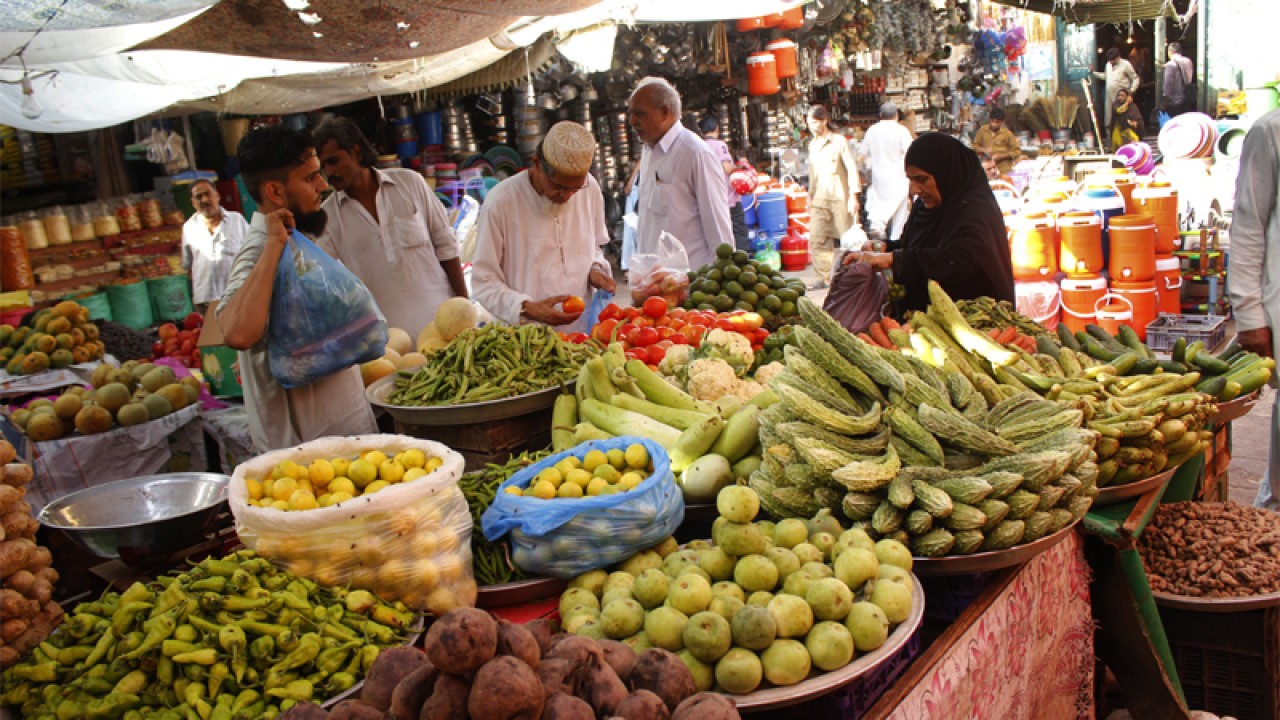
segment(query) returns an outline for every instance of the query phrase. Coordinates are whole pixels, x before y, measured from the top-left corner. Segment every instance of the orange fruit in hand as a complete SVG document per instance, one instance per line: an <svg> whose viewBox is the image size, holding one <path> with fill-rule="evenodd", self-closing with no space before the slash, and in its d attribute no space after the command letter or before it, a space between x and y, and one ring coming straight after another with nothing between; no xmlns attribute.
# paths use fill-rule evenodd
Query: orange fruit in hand
<svg viewBox="0 0 1280 720"><path fill-rule="evenodd" d="M571 296L562 302L562 308L565 313L576 314L582 313L585 309L585 304L582 298L575 296Z"/></svg>

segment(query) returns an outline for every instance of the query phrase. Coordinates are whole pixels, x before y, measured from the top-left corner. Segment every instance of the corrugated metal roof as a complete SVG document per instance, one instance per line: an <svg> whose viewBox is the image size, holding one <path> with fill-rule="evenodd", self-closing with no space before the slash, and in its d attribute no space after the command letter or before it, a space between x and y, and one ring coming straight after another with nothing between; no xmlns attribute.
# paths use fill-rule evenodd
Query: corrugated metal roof
<svg viewBox="0 0 1280 720"><path fill-rule="evenodd" d="M1171 0L991 0L999 4L1057 16L1075 24L1108 23L1126 22L1132 20L1146 20L1164 16L1176 16L1176 11Z"/></svg>

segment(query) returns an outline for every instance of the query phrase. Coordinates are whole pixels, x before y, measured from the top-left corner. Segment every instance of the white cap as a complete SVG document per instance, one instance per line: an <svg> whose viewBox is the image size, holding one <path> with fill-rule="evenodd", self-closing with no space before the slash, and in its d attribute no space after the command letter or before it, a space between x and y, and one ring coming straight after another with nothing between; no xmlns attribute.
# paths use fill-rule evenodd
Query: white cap
<svg viewBox="0 0 1280 720"><path fill-rule="evenodd" d="M543 141L543 155L552 169L559 173L571 176L583 176L589 172L595 155L596 143L590 131L580 124L569 121L563 121L554 125L548 132Z"/></svg>

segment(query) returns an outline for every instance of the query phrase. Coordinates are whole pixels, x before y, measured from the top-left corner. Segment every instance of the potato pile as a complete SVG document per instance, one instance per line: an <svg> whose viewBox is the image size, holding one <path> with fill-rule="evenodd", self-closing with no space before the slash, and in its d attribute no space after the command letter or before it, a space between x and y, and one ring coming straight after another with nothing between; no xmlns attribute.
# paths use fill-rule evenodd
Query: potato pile
<svg viewBox="0 0 1280 720"><path fill-rule="evenodd" d="M116 369L104 363L95 369L91 377L92 388L71 387L55 400L40 399L11 414L12 422L33 440L39 442L55 440L76 432L85 435L101 434L117 427L129 427L158 419L199 401L201 382L190 376L178 379L173 369L167 366L129 361Z"/></svg>
<svg viewBox="0 0 1280 720"><path fill-rule="evenodd" d="M4 466L0 480L0 586L0 661L0 667L7 667L18 661L23 654L43 641L59 622L63 613L61 607L52 600L53 587L59 575L51 566L52 557L49 549L35 545L34 537L39 525L31 515L31 506L23 500L26 492L25 486L33 478L30 465L16 462L15 449L7 442L0 440L0 463Z"/></svg>
<svg viewBox="0 0 1280 720"><path fill-rule="evenodd" d="M484 611L470 608L449 612L434 622L425 639L425 654L408 647L385 650L372 665L359 699L345 700L327 712L312 703L297 704L281 717L296 720L465 720L591 720L616 717L626 720L727 720L740 717L732 701L723 695L696 692L692 674L674 654L655 648L637 654L623 644L558 633L552 620L537 620L525 626L495 619Z"/></svg>

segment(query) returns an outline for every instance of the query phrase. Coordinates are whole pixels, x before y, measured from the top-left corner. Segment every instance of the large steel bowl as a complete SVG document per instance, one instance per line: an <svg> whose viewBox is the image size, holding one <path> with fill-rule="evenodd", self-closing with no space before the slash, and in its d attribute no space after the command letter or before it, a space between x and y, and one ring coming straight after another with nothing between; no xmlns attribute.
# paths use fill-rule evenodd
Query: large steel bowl
<svg viewBox="0 0 1280 720"><path fill-rule="evenodd" d="M101 557L128 561L167 555L195 544L206 535L212 522L227 501L229 476L219 474L194 472L144 476L104 484L75 492L48 504L39 513L38 520L43 525L60 530L87 551Z"/></svg>

